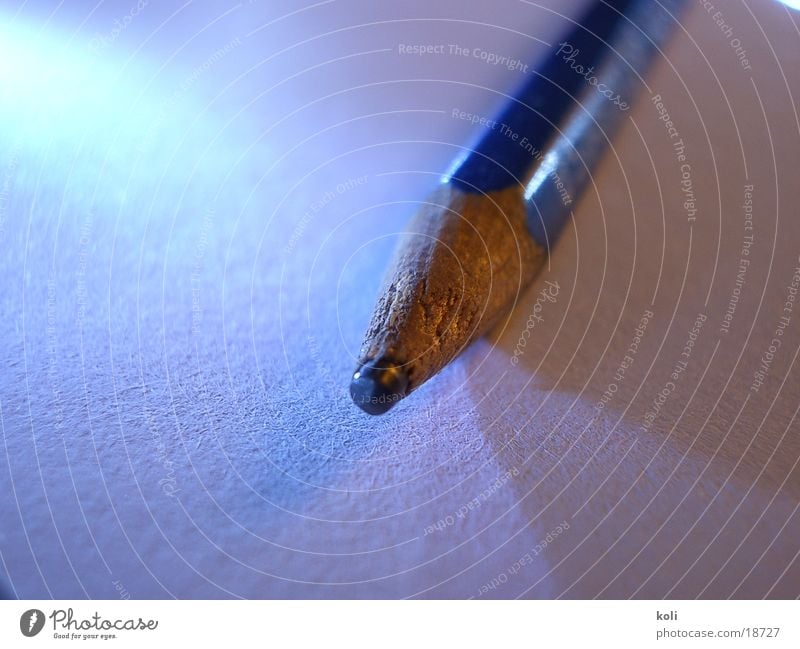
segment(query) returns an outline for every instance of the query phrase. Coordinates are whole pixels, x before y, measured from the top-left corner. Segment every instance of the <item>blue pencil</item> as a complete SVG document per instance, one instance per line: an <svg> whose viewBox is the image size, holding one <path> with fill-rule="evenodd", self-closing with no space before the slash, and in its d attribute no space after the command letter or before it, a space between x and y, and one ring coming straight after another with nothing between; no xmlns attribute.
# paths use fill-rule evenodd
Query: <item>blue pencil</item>
<svg viewBox="0 0 800 649"><path fill-rule="evenodd" d="M622 122L641 86L648 68L675 25L686 0L598 0L554 48L545 62L520 89L496 120L487 120L487 132L463 160L458 160L409 225L408 232L401 243L368 327L350 390L354 402L368 414L382 414L436 374L473 341L484 334L512 307L521 292L538 273L618 125Z"/></svg>

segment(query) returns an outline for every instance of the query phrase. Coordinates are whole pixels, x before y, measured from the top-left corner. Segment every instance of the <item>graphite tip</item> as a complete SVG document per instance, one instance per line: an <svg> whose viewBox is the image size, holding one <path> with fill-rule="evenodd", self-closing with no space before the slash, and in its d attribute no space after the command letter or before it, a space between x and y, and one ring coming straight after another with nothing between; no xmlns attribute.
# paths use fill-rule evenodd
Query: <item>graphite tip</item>
<svg viewBox="0 0 800 649"><path fill-rule="evenodd" d="M373 415L384 414L405 396L408 385L408 376L400 366L392 362L381 359L373 359L365 363L354 373L350 387L350 393L354 403L367 413Z"/></svg>

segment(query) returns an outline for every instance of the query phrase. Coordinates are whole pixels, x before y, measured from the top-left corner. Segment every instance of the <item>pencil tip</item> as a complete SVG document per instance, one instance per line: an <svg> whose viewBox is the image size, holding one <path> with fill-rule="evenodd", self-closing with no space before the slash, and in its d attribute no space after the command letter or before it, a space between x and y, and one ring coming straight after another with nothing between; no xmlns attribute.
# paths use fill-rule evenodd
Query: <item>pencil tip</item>
<svg viewBox="0 0 800 649"><path fill-rule="evenodd" d="M406 395L408 384L408 377L403 369L395 363L381 359L374 359L364 363L354 374L350 387L350 393L354 403L367 413L373 415L384 414Z"/></svg>

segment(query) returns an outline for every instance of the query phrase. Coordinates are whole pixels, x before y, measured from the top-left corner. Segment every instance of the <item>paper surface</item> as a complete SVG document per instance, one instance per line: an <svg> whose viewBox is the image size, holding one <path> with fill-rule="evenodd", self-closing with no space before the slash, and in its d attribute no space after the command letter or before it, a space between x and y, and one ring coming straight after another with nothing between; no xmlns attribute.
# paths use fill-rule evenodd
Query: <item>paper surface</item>
<svg viewBox="0 0 800 649"><path fill-rule="evenodd" d="M502 326L385 417L371 419L348 402L347 383L391 250L416 206L483 127L453 116L454 109L490 118L525 74L512 61L536 62L569 22L536 4L403 3L386 7L340 2L277 9L265 3L208 7L170 3L107 3L89 17L82 8L3 8L2 197L0 205L2 344L0 503L0 572L8 595L25 598L418 597L797 597L800 580L800 442L798 435L800 305L789 300L800 259L797 171L800 157L798 16L775 2L725 5L722 19L694 4L659 62L544 271ZM442 46L442 53L401 53L400 46ZM542 5L577 15L581 3Z"/></svg>

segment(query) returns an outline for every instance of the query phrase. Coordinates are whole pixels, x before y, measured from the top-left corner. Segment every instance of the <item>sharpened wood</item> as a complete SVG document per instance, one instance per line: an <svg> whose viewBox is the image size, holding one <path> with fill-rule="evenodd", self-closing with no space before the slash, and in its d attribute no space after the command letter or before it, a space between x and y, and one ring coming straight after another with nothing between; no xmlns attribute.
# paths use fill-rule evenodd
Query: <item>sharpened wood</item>
<svg viewBox="0 0 800 649"><path fill-rule="evenodd" d="M519 295L540 269L546 257L544 249L535 242L527 231L521 189L513 188L485 195L466 194L448 185L443 185L431 197L413 219L398 251L366 334L360 360L386 359L402 365L409 377L409 393L437 373L475 339L485 334L513 306Z"/></svg>

